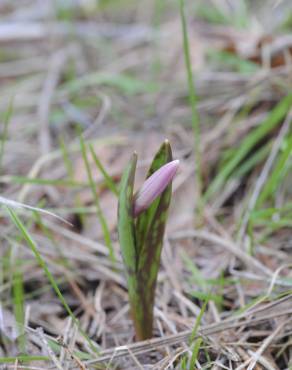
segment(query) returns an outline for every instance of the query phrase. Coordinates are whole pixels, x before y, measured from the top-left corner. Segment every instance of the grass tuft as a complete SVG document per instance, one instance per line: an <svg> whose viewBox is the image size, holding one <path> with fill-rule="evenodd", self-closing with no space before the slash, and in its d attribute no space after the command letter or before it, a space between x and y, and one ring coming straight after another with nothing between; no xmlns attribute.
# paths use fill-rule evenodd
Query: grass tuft
<svg viewBox="0 0 292 370"><path fill-rule="evenodd" d="M11 208L7 207L8 212L13 222L20 232L22 236L27 243L34 255L37 261L40 266L44 271L51 285L63 306L70 317L79 330L82 335L85 339L94 353L98 353L98 350L96 346L90 339L87 334L83 331L78 320L67 303L62 293L61 292L55 279L51 273L45 261L42 257L38 250L37 246L31 237L28 231L15 212Z"/></svg>

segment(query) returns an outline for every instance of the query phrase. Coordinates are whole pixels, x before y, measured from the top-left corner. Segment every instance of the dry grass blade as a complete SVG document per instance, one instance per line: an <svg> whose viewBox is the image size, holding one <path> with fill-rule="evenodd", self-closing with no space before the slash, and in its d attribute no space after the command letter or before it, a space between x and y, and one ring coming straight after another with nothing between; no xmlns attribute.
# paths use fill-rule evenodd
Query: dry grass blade
<svg viewBox="0 0 292 370"><path fill-rule="evenodd" d="M9 199L0 196L0 204L5 205L5 206L17 209L25 209L42 213L53 217L67 224L72 226L72 224L65 219L59 216L54 213L47 210L41 208L35 207L22 203Z"/></svg>
<svg viewBox="0 0 292 370"><path fill-rule="evenodd" d="M262 273L267 276L271 276L272 272L257 260L241 250L240 247L230 240L221 237L211 233L207 231L195 230L185 230L174 233L170 237L170 239L175 240L185 239L190 238L195 238L205 240L213 243L220 246L222 248L226 249L227 251L235 256L245 264L246 266Z"/></svg>
<svg viewBox="0 0 292 370"><path fill-rule="evenodd" d="M260 308L257 315L256 311L236 317L223 320L219 323L203 326L199 328L197 336L207 337L231 329L243 327L249 327L269 320L272 318L280 318L284 316L288 316L292 314L291 301L292 303L292 296L285 297L284 303L282 300L276 301L271 304L268 304ZM150 351L157 351L160 347L170 346L187 342L192 334L192 330L188 330L181 333L145 341L113 348L101 352L99 359L86 362L88 364L100 363L126 356L128 356L130 352L136 354L146 353ZM281 309L281 305L283 305L283 309ZM271 305L273 309L271 312ZM280 326L279 332L282 327Z"/></svg>

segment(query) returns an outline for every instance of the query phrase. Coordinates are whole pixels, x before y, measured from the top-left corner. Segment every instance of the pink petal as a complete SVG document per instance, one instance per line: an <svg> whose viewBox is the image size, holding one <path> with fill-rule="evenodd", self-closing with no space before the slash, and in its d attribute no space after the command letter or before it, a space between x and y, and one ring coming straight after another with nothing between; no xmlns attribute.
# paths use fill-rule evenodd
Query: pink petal
<svg viewBox="0 0 292 370"><path fill-rule="evenodd" d="M136 217L142 212L147 209L150 205L165 189L173 179L177 171L179 164L179 160L175 160L166 164L160 168L149 177L144 183L142 187L138 192L135 197L134 204L134 217Z"/></svg>

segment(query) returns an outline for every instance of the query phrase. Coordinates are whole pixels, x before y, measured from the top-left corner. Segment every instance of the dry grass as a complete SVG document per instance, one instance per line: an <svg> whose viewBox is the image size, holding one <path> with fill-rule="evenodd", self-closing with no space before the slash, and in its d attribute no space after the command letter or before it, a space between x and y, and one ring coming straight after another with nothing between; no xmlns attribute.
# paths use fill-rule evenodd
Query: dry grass
<svg viewBox="0 0 292 370"><path fill-rule="evenodd" d="M189 0L186 4L190 46L201 127L203 201L203 220L198 221L194 211L198 203L194 174L193 139L178 3L174 1L120 2L68 1L22 1L0 1L0 107L2 135L0 156L2 196L33 206L43 207L73 223L72 227L49 216L18 210L19 215L83 330L99 350L98 356L65 310L27 243L11 222L5 209L1 214L0 356L3 369L94 369L189 369L193 360L197 369L291 369L292 298L291 215L291 102L283 103L292 85L292 47L291 30L279 28L289 10L285 1L275 2L269 14L251 4L246 13L238 8L231 11L227 1L218 1L219 16L203 1L200 13ZM96 210L80 149L78 133L81 129L86 142L91 143L104 167L118 185L123 169L135 149L139 155L138 187L144 177L145 169L163 139L167 136L174 149L174 157L181 160L180 172L174 183L174 193L163 252L155 306L155 331L153 340L135 343L127 298L126 285L116 231L116 196L107 188L105 179L90 159L101 208L109 229L117 262L113 267L96 214ZM198 332L193 332L197 318L203 313ZM203 19L202 10L208 10L209 20ZM269 18L274 19L268 32L266 25ZM279 13L281 20L277 25L273 16ZM263 127L267 132L257 134Z"/></svg>

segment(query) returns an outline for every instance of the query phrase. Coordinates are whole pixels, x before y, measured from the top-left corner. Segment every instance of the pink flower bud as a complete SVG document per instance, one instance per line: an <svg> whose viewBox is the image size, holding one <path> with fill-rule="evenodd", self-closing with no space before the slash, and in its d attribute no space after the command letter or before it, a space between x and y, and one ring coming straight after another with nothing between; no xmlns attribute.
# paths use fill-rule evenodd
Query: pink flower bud
<svg viewBox="0 0 292 370"><path fill-rule="evenodd" d="M175 175L179 165L179 160L175 160L166 164L153 173L144 183L142 187L134 197L134 217L136 217L141 213L147 209L151 204L165 189L170 183L173 179Z"/></svg>

